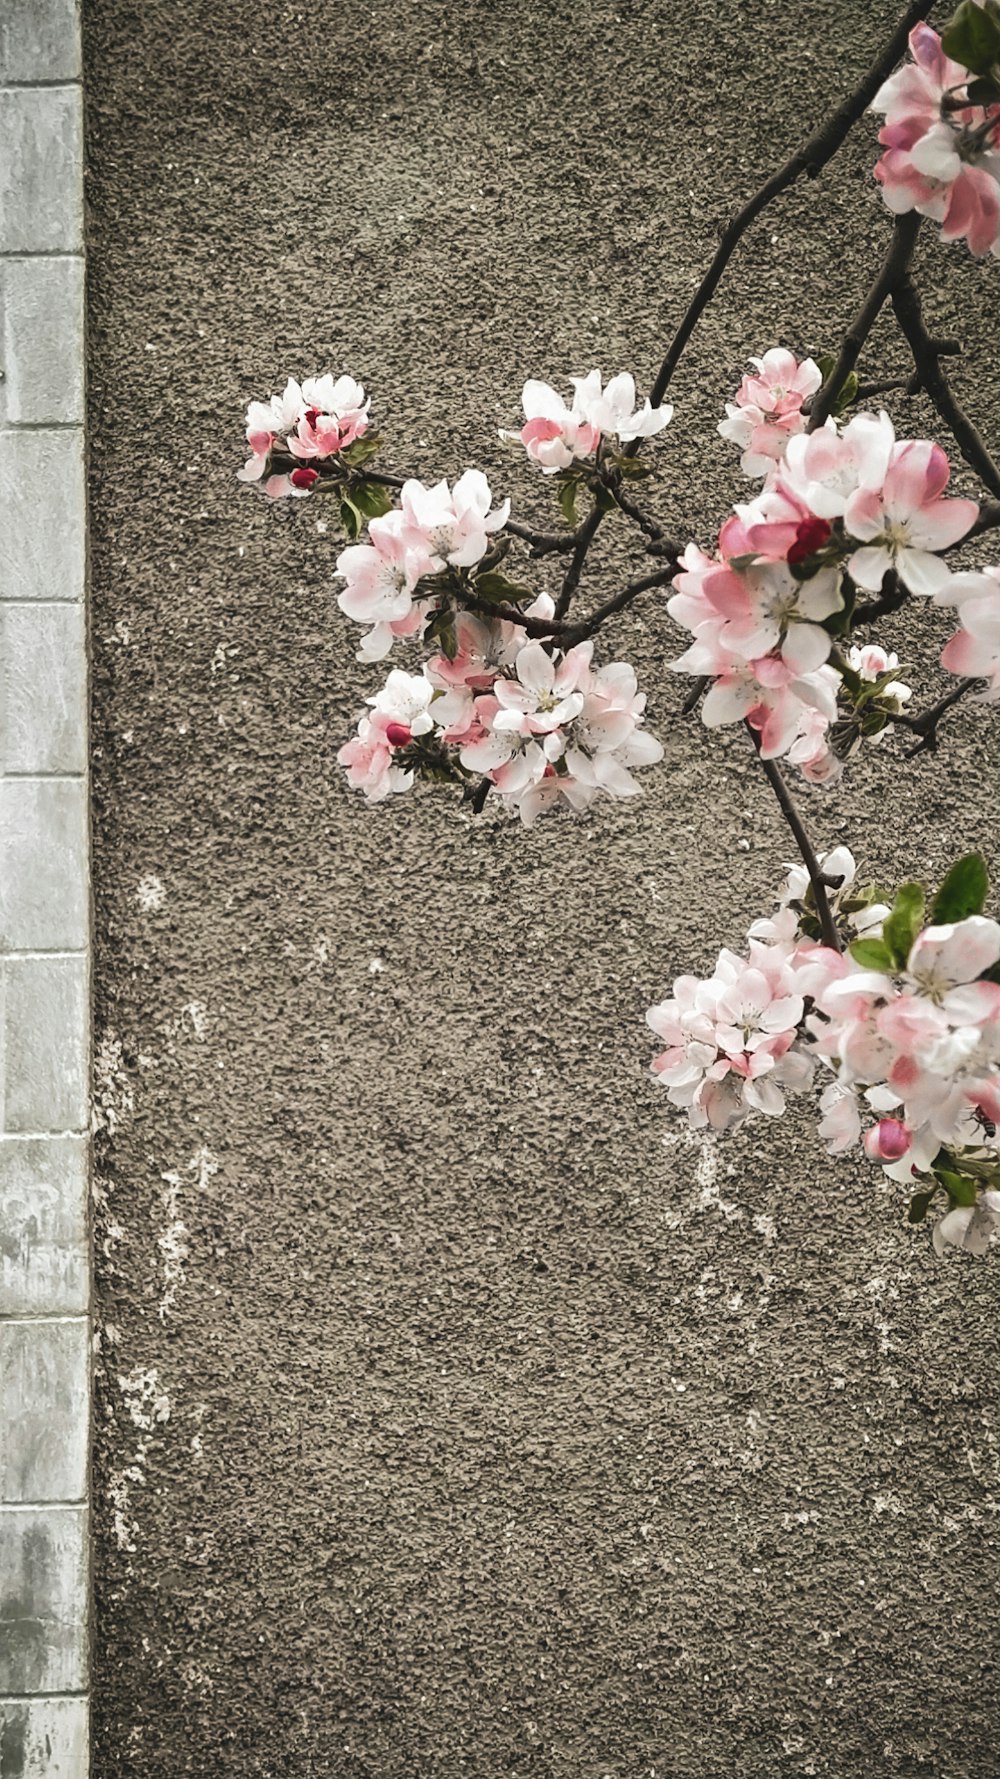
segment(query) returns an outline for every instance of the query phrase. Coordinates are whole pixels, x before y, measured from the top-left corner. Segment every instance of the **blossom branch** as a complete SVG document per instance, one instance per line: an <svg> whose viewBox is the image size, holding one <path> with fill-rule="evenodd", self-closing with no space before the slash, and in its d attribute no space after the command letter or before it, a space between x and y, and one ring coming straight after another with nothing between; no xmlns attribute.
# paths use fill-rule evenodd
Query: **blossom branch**
<svg viewBox="0 0 1000 1779"><path fill-rule="evenodd" d="M558 625L558 630L562 632L561 646L567 649L595 634L611 616L624 609L643 593L671 582L678 571L679 563L676 544L672 547L673 559L663 568L630 582L589 617L572 626Z"/></svg>
<svg viewBox="0 0 1000 1779"><path fill-rule="evenodd" d="M945 714L969 693L977 689L982 682L974 678L963 678L955 687L921 715L912 715L902 712L886 712L888 719L893 723L908 729L920 738L915 746L907 752L906 758L912 758L925 751L935 752L939 742L938 727Z"/></svg>
<svg viewBox="0 0 1000 1779"><path fill-rule="evenodd" d="M652 406L657 406L662 400L686 346L711 299L743 234L773 199L796 182L803 173L814 179L837 151L854 125L858 122L906 50L911 29L930 13L933 0L917 0L907 8L891 38L856 88L821 127L780 168L775 171L725 228L717 252L676 332L649 395Z"/></svg>
<svg viewBox="0 0 1000 1779"><path fill-rule="evenodd" d="M842 948L827 894L827 886L817 855L781 772L774 760L763 757L760 750L760 738L748 722L746 726L751 737L760 765L772 788L781 811L794 837L808 874L824 944L834 951L840 952Z"/></svg>
<svg viewBox="0 0 1000 1779"><path fill-rule="evenodd" d="M854 369L863 347L880 312L906 275L922 219L915 211L896 218L891 244L882 266L843 342L834 368L813 402L808 425L810 433L823 424L835 407L839 396Z"/></svg>
<svg viewBox="0 0 1000 1779"><path fill-rule="evenodd" d="M1000 528L1000 502L988 502L981 507L979 519L961 541L964 544L972 538L993 529Z"/></svg>
<svg viewBox="0 0 1000 1779"><path fill-rule="evenodd" d="M923 320L921 299L909 275L905 273L890 294L898 324L908 343L920 381L941 418L952 433L964 458L994 496L1000 496L1000 470L977 427L960 405L940 364L942 343L932 339Z"/></svg>

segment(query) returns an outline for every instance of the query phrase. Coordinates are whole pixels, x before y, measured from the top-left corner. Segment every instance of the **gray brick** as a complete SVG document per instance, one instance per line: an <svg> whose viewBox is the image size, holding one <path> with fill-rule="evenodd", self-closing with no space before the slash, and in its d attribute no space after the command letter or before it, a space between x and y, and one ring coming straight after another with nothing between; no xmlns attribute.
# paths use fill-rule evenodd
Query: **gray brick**
<svg viewBox="0 0 1000 1779"><path fill-rule="evenodd" d="M54 81L79 79L81 69L80 35L77 0L4 0L0 12L0 81Z"/></svg>
<svg viewBox="0 0 1000 1779"><path fill-rule="evenodd" d="M86 1513L82 1507L24 1509L0 1506L0 1694L29 1694L37 1692L75 1692L85 1688L87 1675L86 1622Z"/></svg>
<svg viewBox="0 0 1000 1779"><path fill-rule="evenodd" d="M6 394L6 420L14 424L82 423L84 411L83 262L79 257L0 260L0 293L3 309L3 334L2 365L6 381L0 387Z"/></svg>
<svg viewBox="0 0 1000 1779"><path fill-rule="evenodd" d="M85 583L85 474L82 430L32 431L0 430L0 600L67 599L82 600Z"/></svg>
<svg viewBox="0 0 1000 1779"><path fill-rule="evenodd" d="M0 779L0 951L84 949L89 938L89 898L87 890L88 837L86 787L82 778Z"/></svg>
<svg viewBox="0 0 1000 1779"><path fill-rule="evenodd" d="M86 648L83 606L33 602L29 603L0 603L0 773L82 773L86 766Z"/></svg>
<svg viewBox="0 0 1000 1779"><path fill-rule="evenodd" d="M88 968L86 958L12 958L0 959L5 998L2 1128L7 1134L84 1131L87 1121Z"/></svg>
<svg viewBox="0 0 1000 1779"><path fill-rule="evenodd" d="M87 1216L87 1144L83 1136L45 1137L0 1136L0 1315L81 1313L87 1307L89 1291L89 1261Z"/></svg>
<svg viewBox="0 0 1000 1779"><path fill-rule="evenodd" d="M25 1700L0 1700L0 1748L10 1751L10 1772L14 1779L88 1779L88 1702L80 1697Z"/></svg>
<svg viewBox="0 0 1000 1779"><path fill-rule="evenodd" d="M7 1503L81 1500L86 1492L89 1409L89 1328L86 1320L35 1320L0 1320L0 1478L0 1501Z"/></svg>
<svg viewBox="0 0 1000 1779"><path fill-rule="evenodd" d="M82 98L79 86L0 89L0 142L4 147L0 165L0 253L79 252L82 248Z"/></svg>

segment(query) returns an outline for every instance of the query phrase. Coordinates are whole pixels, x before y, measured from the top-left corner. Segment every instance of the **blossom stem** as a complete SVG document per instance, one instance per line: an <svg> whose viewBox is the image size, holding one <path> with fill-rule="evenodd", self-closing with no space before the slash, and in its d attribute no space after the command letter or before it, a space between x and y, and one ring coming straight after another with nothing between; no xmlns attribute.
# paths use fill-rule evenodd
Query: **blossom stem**
<svg viewBox="0 0 1000 1779"><path fill-rule="evenodd" d="M885 713L890 721L908 729L920 738L916 746L908 751L906 757L911 758L924 751L936 751L938 744L938 726L943 716L964 697L983 683L974 677L963 679L934 705L920 715L889 711Z"/></svg>
<svg viewBox="0 0 1000 1779"><path fill-rule="evenodd" d="M891 292L891 300L898 324L908 343L921 384L942 419L953 435L965 460L978 475L991 494L1000 497L1000 469L974 423L961 407L940 364L941 352L939 343L929 334L923 320L920 296L909 275L905 274Z"/></svg>
<svg viewBox="0 0 1000 1779"><path fill-rule="evenodd" d="M611 616L624 609L636 598L646 591L665 585L672 581L680 566L675 547L675 558L664 567L629 583L614 596L587 618L572 626L558 626L562 632L561 647L567 649L595 634Z"/></svg>
<svg viewBox="0 0 1000 1779"><path fill-rule="evenodd" d="M749 724L745 724L752 739L759 762L774 792L777 802L794 837L808 874L824 944L834 951L840 952L842 947L827 895L826 884L817 855L779 768L774 760L761 756L759 736Z"/></svg>
<svg viewBox="0 0 1000 1779"><path fill-rule="evenodd" d="M792 185L804 173L813 179L832 158L905 53L911 29L930 13L933 0L916 0L905 11L894 32L857 87L817 131L794 154L768 178L749 201L727 224L715 255L670 344L649 396L652 407L660 404L684 350L722 278L729 261L747 228L775 197Z"/></svg>
<svg viewBox="0 0 1000 1779"><path fill-rule="evenodd" d="M852 373L865 343L880 312L906 275L922 220L919 214L914 211L896 218L891 244L879 272L842 344L835 366L813 402L807 430L812 432L822 425L835 408L840 394Z"/></svg>

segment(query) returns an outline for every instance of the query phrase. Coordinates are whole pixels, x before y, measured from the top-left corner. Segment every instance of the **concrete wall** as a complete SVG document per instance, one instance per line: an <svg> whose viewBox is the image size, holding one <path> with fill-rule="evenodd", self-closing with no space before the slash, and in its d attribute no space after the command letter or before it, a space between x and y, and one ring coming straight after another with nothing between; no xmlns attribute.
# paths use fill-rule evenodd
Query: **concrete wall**
<svg viewBox="0 0 1000 1779"><path fill-rule="evenodd" d="M332 590L335 537L309 502L276 512L237 486L243 404L295 371L350 369L370 387L394 464L433 477L482 462L524 516L547 517L547 490L499 445L526 377L631 367L645 384L733 205L854 80L896 15L896 0L810 0L803 7L611 0L423 0L377 9L248 0L87 0L93 558L99 1379L96 1467L95 1775L102 1779L846 1779L985 1779L996 1771L998 1480L995 1264L939 1264L897 1198L855 1160L831 1169L804 1114L717 1144L689 1143L649 1075L644 1009L767 906L790 843L744 739L679 720L683 691L663 665L681 646L656 599L625 617L600 650L635 660L668 756L638 801L523 832L493 812L478 821L433 789L372 812L347 790L333 756L372 684ZM715 424L750 351L831 346L853 313L886 238L871 120L820 183L792 193L752 231L674 385L675 422L649 455L663 470L648 498L665 522L707 542L742 484ZM803 798L820 843L850 840L873 875L934 871L960 846L996 849L997 714L979 707L954 724L941 753L905 770L891 739L831 793ZM919 261L933 324L966 340L957 386L995 440L999 270L928 239ZM929 611L890 634L928 690L945 624ZM628 557L612 525L595 555L592 598L614 591ZM863 372L901 374L906 353L881 329ZM933 425L921 402L893 402L901 434Z"/></svg>
<svg viewBox="0 0 1000 1779"><path fill-rule="evenodd" d="M58 0L9 0L0 22L0 629L0 1769L4 1779L83 1779L88 1770L87 1721L89 1584L88 1495L90 1265L87 1229L90 897L86 715L82 127L79 31L75 8Z"/></svg>

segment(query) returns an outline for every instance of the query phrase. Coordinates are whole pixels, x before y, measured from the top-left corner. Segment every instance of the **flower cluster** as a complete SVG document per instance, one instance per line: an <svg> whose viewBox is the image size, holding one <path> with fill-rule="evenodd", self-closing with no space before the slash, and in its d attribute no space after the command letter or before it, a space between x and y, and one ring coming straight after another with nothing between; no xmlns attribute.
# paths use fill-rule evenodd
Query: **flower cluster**
<svg viewBox="0 0 1000 1779"><path fill-rule="evenodd" d="M985 895L985 870L977 854L958 862L941 888L926 926L923 887L905 884L892 907L877 901L875 890L858 891L854 859L846 848L837 848L820 860L838 930L854 939L844 954L816 941L806 872L792 867L774 916L751 925L747 955L722 950L711 978L678 977L671 998L648 1012L647 1022L667 1046L651 1068L694 1127L728 1128L754 1112L781 1115L785 1093L809 1086L816 1064L833 1074L821 1095L819 1133L834 1153L858 1146L892 1178L915 1189L909 1216L919 1222L939 1194L949 1205L934 1229L938 1251L949 1241L982 1253L1000 1220L1000 923L974 911L952 921L938 918Z"/></svg>
<svg viewBox="0 0 1000 1779"><path fill-rule="evenodd" d="M524 385L521 398L526 421L520 431L500 430L501 439L519 441L547 476L563 470L593 455L603 439L616 439L620 446L658 433L668 424L674 411L669 404L653 409L648 400L637 410L635 381L629 372L616 375L604 386L600 370L594 369L585 377L570 377L575 393L570 406L554 388L539 380L529 379Z"/></svg>
<svg viewBox="0 0 1000 1779"><path fill-rule="evenodd" d="M448 570L473 568L488 552L491 537L505 525L511 508L507 499L495 509L486 475L475 469L466 471L450 489L445 480L429 488L414 478L403 483L399 508L368 522L369 542L347 546L337 558L336 571L346 583L338 595L338 605L352 620L373 626L364 636L358 658L364 661L380 660L388 653L395 638L420 633L432 599L414 600L419 582Z"/></svg>
<svg viewBox="0 0 1000 1779"><path fill-rule="evenodd" d="M785 1091L803 1091L812 1081L813 1065L797 1042L805 1005L795 979L794 948L787 935L796 925L792 916L772 944L751 938L747 956L721 949L712 975L704 980L687 974L674 980L672 997L649 1010L646 1021L668 1047L651 1064L673 1105L686 1111L691 1127L721 1130L741 1122L753 1111L776 1117L785 1111Z"/></svg>
<svg viewBox="0 0 1000 1779"><path fill-rule="evenodd" d="M885 150L874 169L888 207L897 215L914 210L941 223L945 240L966 238L973 254L1000 253L1000 99L992 81L950 57L938 33L922 22L909 34L912 60L884 83L871 106L887 119L878 136ZM952 41L973 61L982 45L982 68L989 68L989 37L994 31L1000 55L1000 30L985 12L978 30L970 37L967 26L946 32L945 43Z"/></svg>
<svg viewBox="0 0 1000 1779"><path fill-rule="evenodd" d="M733 401L726 404L727 418L718 424L718 433L741 449L740 467L746 476L753 479L768 476L783 457L789 438L805 430L808 418L802 413L803 403L818 391L823 380L819 368L810 357L800 363L786 348L772 348L761 358L750 359L758 374L744 377Z"/></svg>
<svg viewBox="0 0 1000 1779"><path fill-rule="evenodd" d="M455 621L456 653L431 656L418 676L393 671L382 691L368 701L372 711L361 718L357 734L338 753L351 783L373 802L410 787L417 773L486 782L531 827L540 811L563 800L575 811L584 811L600 793L616 799L639 794L631 768L653 764L662 757L662 746L643 725L646 699L638 690L634 670L625 662L592 669L592 642L582 642L564 652L547 650L512 622L485 622L464 611ZM544 595L528 611L535 617L552 617L552 602Z"/></svg>
<svg viewBox="0 0 1000 1779"><path fill-rule="evenodd" d="M370 401L366 400L363 387L351 377L327 374L298 382L290 377L282 393L271 396L267 402L250 401L246 418L246 437L252 456L237 473L239 480L257 485L271 498L308 495L319 479L318 464L339 456L367 432ZM296 461L285 468L275 470L275 454Z"/></svg>
<svg viewBox="0 0 1000 1779"><path fill-rule="evenodd" d="M692 543L685 552L667 610L694 639L673 670L712 679L701 713L709 726L744 720L757 732L763 757L787 756L814 783L832 782L861 733L874 733L910 694L894 676L895 656L872 673L874 658L831 656L857 590L878 592L891 571L913 595L940 595L955 581L938 553L963 537L979 515L976 502L943 496L949 477L948 458L940 446L924 440L897 440L889 416L861 413L842 426L832 418L817 430L784 432L780 455L770 457L763 489L753 501L737 506L720 531L716 555L710 557ZM796 403L814 379L790 354L777 353L756 361L762 376L747 381L758 396L780 376L782 394L794 385ZM865 724L847 725L845 746L834 748L830 735L838 715L838 696L848 696L853 709L865 707ZM788 406L786 418L802 420L799 407Z"/></svg>

